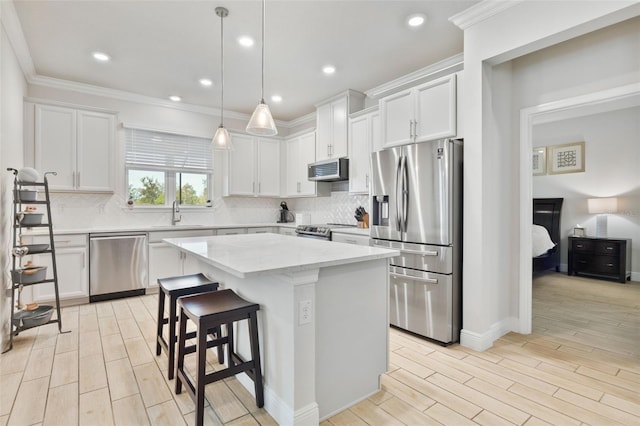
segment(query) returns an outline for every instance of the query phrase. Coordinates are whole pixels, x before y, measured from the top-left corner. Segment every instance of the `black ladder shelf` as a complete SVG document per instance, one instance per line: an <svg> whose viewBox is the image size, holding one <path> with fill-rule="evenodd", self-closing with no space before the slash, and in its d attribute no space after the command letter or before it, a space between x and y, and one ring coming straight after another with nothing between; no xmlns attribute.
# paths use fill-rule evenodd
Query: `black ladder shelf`
<svg viewBox="0 0 640 426"><path fill-rule="evenodd" d="M60 308L58 277L57 271L49 189L47 174L57 175L55 172L45 172L42 182L28 182L18 180L18 169L8 168L14 175L13 206L13 234L11 300L11 329L9 346L7 351L12 349L13 338L23 331L31 328L57 322L59 333L67 333L62 331L62 324ZM27 308L22 306L21 293L24 287L37 285L47 283L53 283L55 295L55 305L56 317L45 322L35 319L25 325L24 320L29 318ZM46 278L46 274L40 280L32 281L23 277L27 276L21 264L23 256L50 254L51 260L52 278ZM44 228L48 229L49 245L45 248L38 247L33 244L30 248L22 244L22 228ZM23 205L46 205L46 223L36 224L24 224ZM39 189L44 188L44 200L37 198L31 201L21 200L20 191Z"/></svg>

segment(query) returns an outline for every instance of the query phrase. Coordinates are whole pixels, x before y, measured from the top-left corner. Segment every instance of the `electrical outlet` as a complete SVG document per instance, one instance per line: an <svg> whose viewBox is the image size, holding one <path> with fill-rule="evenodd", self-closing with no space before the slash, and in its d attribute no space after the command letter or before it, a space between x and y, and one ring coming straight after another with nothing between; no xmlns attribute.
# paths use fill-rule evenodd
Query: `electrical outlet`
<svg viewBox="0 0 640 426"><path fill-rule="evenodd" d="M311 323L312 317L312 304L311 300L304 300L299 302L299 325L308 324L306 323Z"/></svg>

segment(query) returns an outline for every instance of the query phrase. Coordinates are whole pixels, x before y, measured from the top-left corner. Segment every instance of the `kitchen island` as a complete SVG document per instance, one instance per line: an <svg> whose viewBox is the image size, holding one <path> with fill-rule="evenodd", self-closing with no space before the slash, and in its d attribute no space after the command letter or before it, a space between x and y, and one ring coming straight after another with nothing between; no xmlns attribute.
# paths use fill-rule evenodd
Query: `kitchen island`
<svg viewBox="0 0 640 426"><path fill-rule="evenodd" d="M380 387L380 375L386 371L388 358L388 258L397 255L398 251L272 234L245 234L238 235L168 239L164 241L199 261L202 272L219 282L222 288L231 288L245 299L261 304L258 318L265 393L265 409L281 425L314 425L377 392ZM236 332L239 353L245 357L249 354L246 324ZM252 393L254 385L244 373L236 377Z"/></svg>

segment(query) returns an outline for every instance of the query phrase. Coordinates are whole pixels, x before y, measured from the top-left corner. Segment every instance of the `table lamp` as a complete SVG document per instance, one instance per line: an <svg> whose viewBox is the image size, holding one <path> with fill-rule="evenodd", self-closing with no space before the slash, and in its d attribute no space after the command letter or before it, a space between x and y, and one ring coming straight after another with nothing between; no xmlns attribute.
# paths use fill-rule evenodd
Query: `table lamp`
<svg viewBox="0 0 640 426"><path fill-rule="evenodd" d="M617 198L590 198L588 201L588 212L591 214L597 214L596 221L596 237L603 238L607 238L607 215L613 213L617 213L618 203Z"/></svg>

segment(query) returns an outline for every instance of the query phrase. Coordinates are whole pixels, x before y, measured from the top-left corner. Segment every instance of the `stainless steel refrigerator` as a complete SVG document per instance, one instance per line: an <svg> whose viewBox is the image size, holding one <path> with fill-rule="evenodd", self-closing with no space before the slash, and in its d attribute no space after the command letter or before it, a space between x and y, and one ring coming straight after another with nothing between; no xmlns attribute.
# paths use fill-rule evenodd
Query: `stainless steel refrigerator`
<svg viewBox="0 0 640 426"><path fill-rule="evenodd" d="M391 259L390 274L390 321L392 325L446 344L458 341L461 327L462 179L462 141L450 139L406 145L372 153L371 234L375 246L400 249L401 255Z"/></svg>

